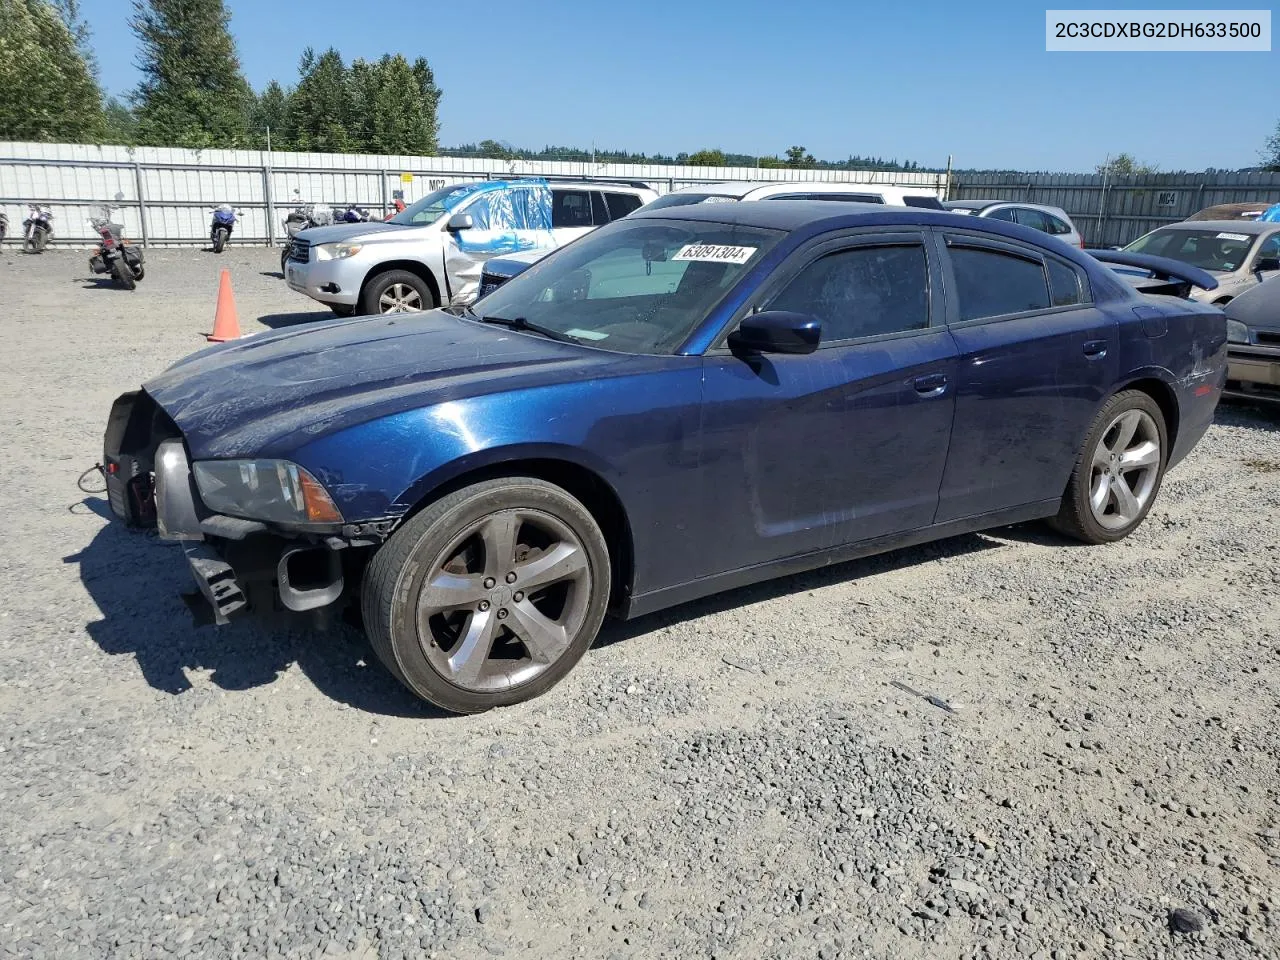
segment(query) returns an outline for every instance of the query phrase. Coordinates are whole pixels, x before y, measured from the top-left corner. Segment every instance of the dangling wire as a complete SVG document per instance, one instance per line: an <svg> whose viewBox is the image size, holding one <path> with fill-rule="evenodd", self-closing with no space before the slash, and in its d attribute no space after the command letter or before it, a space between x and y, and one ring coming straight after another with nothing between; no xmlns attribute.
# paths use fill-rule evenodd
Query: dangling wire
<svg viewBox="0 0 1280 960"><path fill-rule="evenodd" d="M77 480L77 486L82 492L91 493L102 493L106 492L106 473L102 464L98 463L83 472ZM96 473L102 478L102 487L89 487L85 485L86 480L90 475Z"/></svg>

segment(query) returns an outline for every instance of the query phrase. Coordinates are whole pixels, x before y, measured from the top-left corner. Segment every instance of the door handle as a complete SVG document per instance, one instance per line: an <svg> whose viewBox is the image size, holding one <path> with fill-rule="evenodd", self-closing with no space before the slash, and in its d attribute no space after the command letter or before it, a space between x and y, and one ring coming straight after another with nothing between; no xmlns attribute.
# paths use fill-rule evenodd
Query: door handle
<svg viewBox="0 0 1280 960"><path fill-rule="evenodd" d="M1105 357L1108 349L1108 341L1104 340L1092 340L1084 342L1083 351L1087 358L1092 359L1099 359Z"/></svg>
<svg viewBox="0 0 1280 960"><path fill-rule="evenodd" d="M948 380L946 376L941 374L932 374L915 378L912 382L914 389L921 398L931 398L940 396L945 393L948 385Z"/></svg>

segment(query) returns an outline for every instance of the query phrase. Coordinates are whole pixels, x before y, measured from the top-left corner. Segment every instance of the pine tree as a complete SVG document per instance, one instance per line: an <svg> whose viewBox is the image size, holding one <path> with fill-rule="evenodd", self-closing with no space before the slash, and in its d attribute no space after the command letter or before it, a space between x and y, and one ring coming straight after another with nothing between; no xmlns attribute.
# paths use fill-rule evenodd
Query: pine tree
<svg viewBox="0 0 1280 960"><path fill-rule="evenodd" d="M137 118L131 109L115 97L110 97L104 105L104 126L102 142L106 143L132 146L137 143Z"/></svg>
<svg viewBox="0 0 1280 960"><path fill-rule="evenodd" d="M59 9L47 0L0 0L0 139L52 142L83 142L96 140L103 130L101 93L75 34L63 18Z"/></svg>
<svg viewBox="0 0 1280 960"><path fill-rule="evenodd" d="M272 150L292 150L294 141L290 116L291 94L273 80L254 101L250 116L250 142L254 149L266 150L269 145Z"/></svg>
<svg viewBox="0 0 1280 960"><path fill-rule="evenodd" d="M232 148L244 146L248 140L247 117L253 94L242 74L235 46L228 28L230 19L222 0L134 0L134 15L130 22L141 42L140 65L144 78L134 95L137 111L139 141L145 144L194 148Z"/></svg>
<svg viewBox="0 0 1280 960"><path fill-rule="evenodd" d="M303 151L350 153L360 150L360 133L351 74L337 50L332 48L317 57L311 48L306 48L300 62L300 80L290 99L289 114L295 149Z"/></svg>
<svg viewBox="0 0 1280 960"><path fill-rule="evenodd" d="M356 110L358 114L361 149L380 154L428 155L437 149L434 101L438 100L438 90L431 84L432 93L424 94L421 76L402 55L385 55L375 63L356 60L351 71Z"/></svg>

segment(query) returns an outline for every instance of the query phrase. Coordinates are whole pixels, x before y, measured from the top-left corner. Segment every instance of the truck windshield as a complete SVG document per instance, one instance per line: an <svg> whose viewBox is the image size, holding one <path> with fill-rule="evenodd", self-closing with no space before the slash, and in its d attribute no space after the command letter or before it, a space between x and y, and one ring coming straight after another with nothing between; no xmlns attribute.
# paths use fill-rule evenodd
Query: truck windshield
<svg viewBox="0 0 1280 960"><path fill-rule="evenodd" d="M470 185L466 184L455 184L431 192L392 217L388 222L403 225L420 225L432 223L441 218L446 212L445 199L459 190L467 189Z"/></svg>
<svg viewBox="0 0 1280 960"><path fill-rule="evenodd" d="M694 220L625 219L610 224L553 253L475 303L475 318L543 331L582 344L626 353L671 354L700 325L743 275L785 235L780 231Z"/></svg>

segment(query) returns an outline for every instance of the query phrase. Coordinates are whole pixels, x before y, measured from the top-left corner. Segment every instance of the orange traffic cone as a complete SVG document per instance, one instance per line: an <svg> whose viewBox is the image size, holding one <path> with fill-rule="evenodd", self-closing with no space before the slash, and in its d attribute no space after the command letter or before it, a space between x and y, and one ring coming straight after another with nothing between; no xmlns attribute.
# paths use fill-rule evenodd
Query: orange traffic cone
<svg viewBox="0 0 1280 960"><path fill-rule="evenodd" d="M229 270L224 268L221 272L213 332L207 337L207 341L218 343L241 337L237 310L233 296Z"/></svg>

